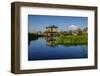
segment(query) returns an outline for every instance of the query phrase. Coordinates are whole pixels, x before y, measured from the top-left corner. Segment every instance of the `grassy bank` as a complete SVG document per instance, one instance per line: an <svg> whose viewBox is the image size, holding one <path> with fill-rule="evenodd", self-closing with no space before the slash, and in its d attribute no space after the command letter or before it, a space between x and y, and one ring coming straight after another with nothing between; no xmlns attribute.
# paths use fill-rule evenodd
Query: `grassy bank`
<svg viewBox="0 0 100 76"><path fill-rule="evenodd" d="M62 44L67 45L71 44L69 45L73 44L71 45L75 44L73 45L77 44L75 45L80 44L87 44L88 42L88 40L87 35L81 35L73 36L75 35L71 35L67 36L59 36L57 39L57 44Z"/></svg>
<svg viewBox="0 0 100 76"><path fill-rule="evenodd" d="M58 46L59 45L63 45L67 46L72 45L84 45L88 44L88 40L87 35L75 35L77 36L73 35L69 35L65 36L59 35L61 36L51 37L47 37L47 39L46 40L49 45ZM29 41L34 40L38 40L39 37L43 37L44 36L40 36L37 34L32 33L31 35L30 32L28 35L28 39ZM49 40L48 41L48 39L49 39Z"/></svg>

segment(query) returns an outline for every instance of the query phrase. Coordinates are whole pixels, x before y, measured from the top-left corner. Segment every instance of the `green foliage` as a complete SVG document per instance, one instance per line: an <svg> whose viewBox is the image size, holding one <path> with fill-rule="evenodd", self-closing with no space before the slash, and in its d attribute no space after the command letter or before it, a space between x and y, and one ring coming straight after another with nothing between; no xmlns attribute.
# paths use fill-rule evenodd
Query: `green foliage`
<svg viewBox="0 0 100 76"><path fill-rule="evenodd" d="M28 35L28 39L29 41L33 40L37 40L39 38L38 34L33 33L29 33Z"/></svg>
<svg viewBox="0 0 100 76"><path fill-rule="evenodd" d="M88 44L88 38L87 34L83 34L85 35L66 35L68 36L61 35L54 37L56 38L52 37L51 36L51 40L50 42L50 37L47 38L49 38L49 42L47 41L48 44L55 46L62 45L66 46L75 45L84 45ZM34 40L36 40L40 37L42 37L36 33L29 33L28 35L28 39L29 41ZM52 39L53 38L55 39Z"/></svg>
<svg viewBox="0 0 100 76"><path fill-rule="evenodd" d="M66 44L64 45L71 44L87 44L88 43L88 39L86 35L79 35L75 36L73 35L70 35L66 36L59 36L58 40L57 38L57 43L60 44Z"/></svg>

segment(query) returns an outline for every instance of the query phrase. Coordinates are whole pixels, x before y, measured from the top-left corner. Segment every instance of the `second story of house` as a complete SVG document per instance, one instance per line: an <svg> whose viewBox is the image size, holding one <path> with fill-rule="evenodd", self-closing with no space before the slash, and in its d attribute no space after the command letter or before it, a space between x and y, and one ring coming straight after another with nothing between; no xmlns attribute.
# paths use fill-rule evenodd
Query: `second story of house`
<svg viewBox="0 0 100 76"><path fill-rule="evenodd" d="M58 27L54 25L52 25L47 27L46 26L46 31L49 32L58 32Z"/></svg>

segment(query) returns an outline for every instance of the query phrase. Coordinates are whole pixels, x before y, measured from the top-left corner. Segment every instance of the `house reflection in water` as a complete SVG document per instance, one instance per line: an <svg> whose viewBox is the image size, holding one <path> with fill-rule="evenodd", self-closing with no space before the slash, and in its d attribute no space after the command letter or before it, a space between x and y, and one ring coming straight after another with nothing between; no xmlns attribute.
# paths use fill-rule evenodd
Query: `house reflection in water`
<svg viewBox="0 0 100 76"><path fill-rule="evenodd" d="M46 31L44 32L44 36L47 43L47 46L56 47L57 46L56 43L56 39L57 41L56 36L60 33L58 31L58 27L54 25L46 27Z"/></svg>
<svg viewBox="0 0 100 76"><path fill-rule="evenodd" d="M58 46L57 43L57 38L55 37L45 37L45 38L47 45L48 46L53 47L57 47Z"/></svg>
<svg viewBox="0 0 100 76"><path fill-rule="evenodd" d="M51 26L47 27L46 26L46 31L44 32L44 36L57 36L58 34L58 27L54 25Z"/></svg>

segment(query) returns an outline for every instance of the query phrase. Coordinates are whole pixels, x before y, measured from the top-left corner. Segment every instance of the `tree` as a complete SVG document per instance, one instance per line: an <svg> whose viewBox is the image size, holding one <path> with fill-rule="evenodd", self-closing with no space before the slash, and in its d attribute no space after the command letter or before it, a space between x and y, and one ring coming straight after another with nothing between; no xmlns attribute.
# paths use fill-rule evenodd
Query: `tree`
<svg viewBox="0 0 100 76"><path fill-rule="evenodd" d="M78 35L82 35L82 30L79 28L77 29Z"/></svg>
<svg viewBox="0 0 100 76"><path fill-rule="evenodd" d="M83 30L83 32L87 32L88 30L88 28L86 26Z"/></svg>
<svg viewBox="0 0 100 76"><path fill-rule="evenodd" d="M69 33L68 31L69 35L72 35L72 32L74 31L70 30L69 29Z"/></svg>

